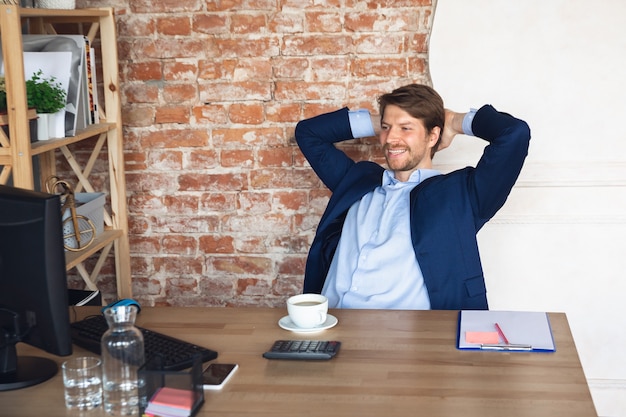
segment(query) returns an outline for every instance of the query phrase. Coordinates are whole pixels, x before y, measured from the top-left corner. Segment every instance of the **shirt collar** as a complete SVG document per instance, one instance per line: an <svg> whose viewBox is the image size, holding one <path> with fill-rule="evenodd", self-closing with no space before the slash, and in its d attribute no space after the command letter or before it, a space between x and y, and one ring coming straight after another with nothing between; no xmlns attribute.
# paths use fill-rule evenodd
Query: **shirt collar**
<svg viewBox="0 0 626 417"><path fill-rule="evenodd" d="M437 175L441 174L438 170L430 169L418 169L411 174L409 180L406 182L416 185L427 179ZM382 181L382 186L389 185L394 185L400 182L400 181L396 179L393 171L389 170L385 170L383 174Z"/></svg>

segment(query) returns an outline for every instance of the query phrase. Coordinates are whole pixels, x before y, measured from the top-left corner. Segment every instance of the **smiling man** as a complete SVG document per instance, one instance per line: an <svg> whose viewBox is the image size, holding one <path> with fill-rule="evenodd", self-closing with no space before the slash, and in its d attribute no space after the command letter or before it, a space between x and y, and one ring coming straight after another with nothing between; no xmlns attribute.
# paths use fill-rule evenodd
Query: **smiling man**
<svg viewBox="0 0 626 417"><path fill-rule="evenodd" d="M488 309L487 295L476 237L477 232L504 204L519 174L528 151L530 131L526 123L488 105L466 113L458 113L444 109L443 100L433 89L425 85L411 84L379 97L380 128L379 139L387 164L387 169L371 161L355 162L333 144L341 141L376 135L369 111L342 109L298 122L295 140L316 173L333 194L320 221L307 260L303 292L321 293L329 297L329 306L335 308L432 309ZM456 135L462 133L485 140L487 144L477 165L445 174L432 169L432 160L436 152L449 146Z"/></svg>

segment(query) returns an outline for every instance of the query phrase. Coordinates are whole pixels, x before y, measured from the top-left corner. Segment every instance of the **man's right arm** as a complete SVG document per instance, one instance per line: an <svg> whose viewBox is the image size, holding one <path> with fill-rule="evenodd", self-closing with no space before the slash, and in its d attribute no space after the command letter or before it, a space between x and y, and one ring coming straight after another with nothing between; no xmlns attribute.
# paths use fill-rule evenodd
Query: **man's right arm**
<svg viewBox="0 0 626 417"><path fill-rule="evenodd" d="M335 147L335 143L355 138L352 129L350 112L346 107L336 111L316 116L298 123L295 130L295 138L302 152L318 176L332 192L355 162L342 151ZM367 121L370 125L369 114L366 121L365 115L357 115L361 120L355 123L355 130L364 128L361 122ZM361 133L354 132L358 135Z"/></svg>

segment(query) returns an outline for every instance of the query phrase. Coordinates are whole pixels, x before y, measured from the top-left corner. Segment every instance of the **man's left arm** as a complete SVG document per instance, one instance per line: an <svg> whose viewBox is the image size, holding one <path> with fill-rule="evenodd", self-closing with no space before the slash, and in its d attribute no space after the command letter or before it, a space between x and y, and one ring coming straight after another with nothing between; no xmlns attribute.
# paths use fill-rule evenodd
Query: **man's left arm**
<svg viewBox="0 0 626 417"><path fill-rule="evenodd" d="M470 196L476 217L485 221L491 218L504 204L519 175L528 152L530 137L530 130L527 123L506 113L500 112L490 105L485 105L478 110L473 117L471 124L471 131L473 135L489 142L485 149L470 178Z"/></svg>

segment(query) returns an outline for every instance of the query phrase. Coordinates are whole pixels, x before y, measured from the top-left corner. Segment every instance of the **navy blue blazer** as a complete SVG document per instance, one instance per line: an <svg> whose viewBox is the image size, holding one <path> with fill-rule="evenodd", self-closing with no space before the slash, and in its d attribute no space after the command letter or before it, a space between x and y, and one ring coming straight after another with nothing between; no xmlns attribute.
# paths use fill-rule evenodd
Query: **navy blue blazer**
<svg viewBox="0 0 626 417"><path fill-rule="evenodd" d="M427 179L414 188L410 195L410 216L411 234L415 255L423 274L432 309L488 309L485 282L476 237L477 232L504 204L520 172L528 152L531 131L525 122L486 105L477 111L472 124L474 134L488 142L476 167L469 167ZM321 292L342 231L343 222L350 206L381 184L384 169L378 164L368 161L355 162L333 144L353 138L346 108L301 121L297 124L295 134L298 145L316 173L332 194L318 227L307 258L303 292Z"/></svg>

